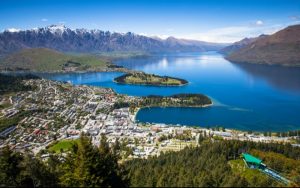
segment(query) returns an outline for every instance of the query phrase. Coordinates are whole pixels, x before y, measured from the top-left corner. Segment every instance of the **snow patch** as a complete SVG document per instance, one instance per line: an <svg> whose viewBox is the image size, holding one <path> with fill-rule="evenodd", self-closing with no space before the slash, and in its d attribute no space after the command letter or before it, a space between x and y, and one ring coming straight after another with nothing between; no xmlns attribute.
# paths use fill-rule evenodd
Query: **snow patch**
<svg viewBox="0 0 300 188"><path fill-rule="evenodd" d="M12 33L21 31L21 29L13 28L9 28L4 31L12 32Z"/></svg>

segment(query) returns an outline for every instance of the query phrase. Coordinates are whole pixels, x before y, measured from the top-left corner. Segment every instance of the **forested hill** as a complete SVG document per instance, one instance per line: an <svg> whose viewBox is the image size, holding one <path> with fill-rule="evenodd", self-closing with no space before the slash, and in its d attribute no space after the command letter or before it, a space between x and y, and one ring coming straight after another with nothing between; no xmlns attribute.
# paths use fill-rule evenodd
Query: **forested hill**
<svg viewBox="0 0 300 188"><path fill-rule="evenodd" d="M262 187L285 186L257 170L253 169L246 169L243 162L240 158L241 152L250 152L262 158L267 165L281 173L294 182L290 186L300 186L300 148L294 148L290 145L270 144L235 141L225 141L211 142L203 141L200 147L194 148L187 148L178 152L172 152L148 159L135 159L127 162L125 166L129 172L131 186L136 187L258 187Z"/></svg>
<svg viewBox="0 0 300 188"><path fill-rule="evenodd" d="M236 141L214 140L213 142L206 137L199 137L200 146L193 148L186 148L181 151L166 153L159 156L146 159L134 159L119 163L117 162L120 155L120 143L116 142L110 148L105 136L101 136L100 147L94 147L91 143L91 139L82 135L78 142L74 142L71 151L65 155L59 154L51 154L47 160L42 160L41 153L34 157L27 153L23 154L14 152L8 148L4 148L0 150L0 185L14 187L25 186L38 187L49 186L76 187L80 186L85 187L89 186L96 187L102 186L107 187L205 187L255 187L259 186L264 187L285 186L257 170L245 168L243 161L239 158L242 152L249 152L261 158L271 168L276 170L291 180L290 186L300 186L300 148L294 148L290 145L259 143Z"/></svg>

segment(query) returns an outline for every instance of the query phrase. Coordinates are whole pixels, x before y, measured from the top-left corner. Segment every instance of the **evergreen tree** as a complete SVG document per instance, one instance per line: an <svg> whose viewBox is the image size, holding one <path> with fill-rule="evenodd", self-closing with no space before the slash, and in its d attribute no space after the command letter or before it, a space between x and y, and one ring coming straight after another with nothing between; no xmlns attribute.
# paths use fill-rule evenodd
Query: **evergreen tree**
<svg viewBox="0 0 300 188"><path fill-rule="evenodd" d="M74 148L73 153L68 156L63 166L64 166L65 173L60 179L63 186L79 187L97 187L101 186L106 187L110 186L125 187L127 186L127 180L125 171L123 170L117 162L118 156L112 152L108 144L105 136L103 134L101 137L100 147L96 148L92 143L90 138L86 136L81 135L79 144Z"/></svg>

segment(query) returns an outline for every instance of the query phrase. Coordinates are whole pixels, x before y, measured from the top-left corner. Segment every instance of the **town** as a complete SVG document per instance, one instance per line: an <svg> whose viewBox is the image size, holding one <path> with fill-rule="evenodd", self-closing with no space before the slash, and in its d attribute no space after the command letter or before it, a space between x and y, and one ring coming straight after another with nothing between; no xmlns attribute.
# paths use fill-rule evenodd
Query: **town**
<svg viewBox="0 0 300 188"><path fill-rule="evenodd" d="M1 148L8 146L17 151L31 151L35 154L42 152L44 157L48 156L48 148L62 141L79 139L81 132L91 136L93 145L99 146L101 135L106 135L108 142L112 144L118 141L121 143L122 156L124 159L137 158L146 158L149 156L158 156L161 152L172 151L178 151L188 146L193 147L198 145L201 138L205 137L209 137L214 140L222 139L235 140L243 140L259 142L273 142L284 143L289 142L296 146L300 146L295 142L296 136L287 136L265 135L261 133L252 133L222 128L205 128L186 126L145 123L135 121L135 117L137 110L132 111L130 106L120 106L115 104L132 104L142 100L144 98L117 94L110 88L93 87L84 85L76 86L69 83L41 79L23 80L25 85L35 86L34 90L23 92L18 92L1 96L0 100L1 108L0 118L13 118L16 116L20 117L19 121L14 125L7 128L0 133L0 142Z"/></svg>

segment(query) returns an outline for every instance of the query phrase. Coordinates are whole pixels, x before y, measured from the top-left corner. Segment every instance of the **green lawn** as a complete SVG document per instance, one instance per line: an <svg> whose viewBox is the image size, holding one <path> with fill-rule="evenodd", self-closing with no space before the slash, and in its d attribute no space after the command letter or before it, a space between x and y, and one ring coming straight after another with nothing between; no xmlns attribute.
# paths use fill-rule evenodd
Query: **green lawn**
<svg viewBox="0 0 300 188"><path fill-rule="evenodd" d="M47 149L50 151L52 151L56 153L60 153L61 151L65 152L70 150L74 144L79 142L79 140L62 140L58 142L49 148Z"/></svg>

